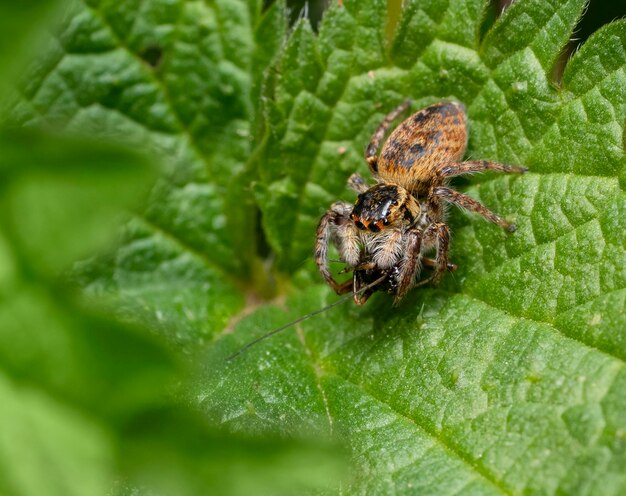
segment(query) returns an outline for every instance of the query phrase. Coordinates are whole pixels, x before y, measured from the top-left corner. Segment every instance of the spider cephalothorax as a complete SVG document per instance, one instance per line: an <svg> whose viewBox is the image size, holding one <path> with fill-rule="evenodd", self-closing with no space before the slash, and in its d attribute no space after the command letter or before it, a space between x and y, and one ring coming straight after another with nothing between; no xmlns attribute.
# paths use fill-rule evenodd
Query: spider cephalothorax
<svg viewBox="0 0 626 496"><path fill-rule="evenodd" d="M393 184L378 184L360 194L350 216L358 229L370 231L376 233L400 220L405 220L412 223L418 214L420 209L419 205L412 196L403 187Z"/></svg>
<svg viewBox="0 0 626 496"><path fill-rule="evenodd" d="M511 232L515 230L515 225L506 221L472 198L447 187L449 178L463 174L490 170L511 173L524 173L526 168L483 161L461 161L467 146L467 123L464 106L455 102L438 103L415 113L399 125L388 138L379 156L376 152L390 124L410 106L408 100L388 115L375 132L365 154L365 158L377 183L370 187L358 173L351 176L347 184L359 194L355 205L336 201L320 221L317 231L316 262L324 279L339 294L353 291L355 303L363 304L376 289L394 294L397 302L413 287L429 283L437 284L446 271L456 269L448 262L449 230L444 220L445 203L451 203L480 215ZM328 269L328 249L331 242L337 247L341 259L347 266L342 272L353 271L352 279L339 284ZM433 269L433 273L424 279L419 279L423 265ZM435 249L435 259L427 258L424 254Z"/></svg>

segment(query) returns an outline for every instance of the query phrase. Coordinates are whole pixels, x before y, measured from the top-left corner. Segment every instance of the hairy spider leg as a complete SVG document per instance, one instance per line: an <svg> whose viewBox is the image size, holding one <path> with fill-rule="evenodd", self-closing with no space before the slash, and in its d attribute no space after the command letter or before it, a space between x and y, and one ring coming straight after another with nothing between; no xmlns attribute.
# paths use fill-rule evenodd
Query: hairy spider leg
<svg viewBox="0 0 626 496"><path fill-rule="evenodd" d="M410 238L406 245L407 252L404 263L402 265L398 279L398 288L394 300L394 304L398 304L400 301L414 285L414 281L420 270L421 264L422 239L423 235L422 231L416 229L412 229L406 233Z"/></svg>
<svg viewBox="0 0 626 496"><path fill-rule="evenodd" d="M442 222L430 224L422 235L422 242L425 247L436 246L436 263L435 272L427 278L420 281L411 287L410 289L430 283L437 285L447 270L448 265L449 243L449 230L446 224Z"/></svg>
<svg viewBox="0 0 626 496"><path fill-rule="evenodd" d="M352 205L344 202L335 202L321 219L318 225L315 253L315 261L322 276L337 294L344 294L352 290L353 285L351 280L339 283L333 279L328 264L328 248L333 239L337 241L341 258L349 265L355 266L359 263L360 252L358 230L350 218Z"/></svg>
<svg viewBox="0 0 626 496"><path fill-rule="evenodd" d="M437 172L438 177L442 180L448 178L466 174L489 171L493 171L507 173L516 173L520 174L529 171L526 167L508 165L484 160L478 160L474 161L468 161L448 164L440 168Z"/></svg>
<svg viewBox="0 0 626 496"><path fill-rule="evenodd" d="M369 166L371 172L376 175L378 169L377 164L378 159L377 152L381 142L385 135L385 134L392 122L408 109L411 103L411 100L406 100L400 105L386 116L374 133L368 146L365 153L365 159Z"/></svg>
<svg viewBox="0 0 626 496"><path fill-rule="evenodd" d="M454 204L463 209L479 214L489 221L501 227L510 232L514 232L516 229L516 225L508 222L493 212L476 200L463 193L460 193L447 187L440 186L442 187L437 187L432 190L432 195L445 201Z"/></svg>
<svg viewBox="0 0 626 496"><path fill-rule="evenodd" d="M357 173L353 173L349 178L347 182L347 186L351 189L357 193L363 193L367 191L370 187L365 180L361 175Z"/></svg>

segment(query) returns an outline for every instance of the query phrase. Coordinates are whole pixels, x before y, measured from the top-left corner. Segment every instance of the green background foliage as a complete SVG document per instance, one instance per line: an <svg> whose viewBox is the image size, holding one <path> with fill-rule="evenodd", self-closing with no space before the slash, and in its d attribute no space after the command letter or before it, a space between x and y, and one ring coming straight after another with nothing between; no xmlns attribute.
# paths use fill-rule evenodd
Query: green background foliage
<svg viewBox="0 0 626 496"><path fill-rule="evenodd" d="M198 494L300 493L307 488L354 494L622 494L626 489L626 226L624 128L626 117L626 22L618 20L600 29L563 65L562 52L586 6L583 0L519 0L493 21L483 0L411 0L402 7L380 0L332 2L315 32L304 18L289 27L283 2L264 8L260 0L108 2L91 0L64 4L59 24L6 102L0 141L1 208L0 231L0 492L11 494L100 494L117 493ZM365 307L341 306L275 336L228 363L223 358L254 337L336 299L316 276L311 257L316 222L334 200L354 201L344 182L353 171L367 172L361 153L384 114L410 96L413 110L446 98L463 101L471 124L468 157L525 165L531 170L521 178L484 173L455 185L519 225L512 236L470 215L451 211L452 259L460 268L439 287L417 289L396 309L387 295L376 295ZM351 456L348 470L337 453L315 437L341 444ZM5 53L24 39L0 38ZM276 303L260 303L274 294Z"/></svg>

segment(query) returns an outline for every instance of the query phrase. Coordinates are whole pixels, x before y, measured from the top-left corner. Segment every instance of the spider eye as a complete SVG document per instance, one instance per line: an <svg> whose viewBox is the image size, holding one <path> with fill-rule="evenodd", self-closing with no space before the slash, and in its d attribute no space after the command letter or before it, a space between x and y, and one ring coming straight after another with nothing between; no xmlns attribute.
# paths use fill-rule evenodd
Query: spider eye
<svg viewBox="0 0 626 496"><path fill-rule="evenodd" d="M369 227L371 231L375 233L380 232L382 227L381 224L383 223L379 222L378 222L371 224Z"/></svg>
<svg viewBox="0 0 626 496"><path fill-rule="evenodd" d="M365 228L364 224L359 221L360 220L356 220L354 221L357 228L361 230L364 230Z"/></svg>

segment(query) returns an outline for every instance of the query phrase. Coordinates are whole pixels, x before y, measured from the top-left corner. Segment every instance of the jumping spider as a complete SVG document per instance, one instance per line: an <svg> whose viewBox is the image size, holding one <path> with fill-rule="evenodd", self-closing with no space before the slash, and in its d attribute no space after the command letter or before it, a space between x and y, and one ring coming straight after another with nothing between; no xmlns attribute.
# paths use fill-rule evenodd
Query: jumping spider
<svg viewBox="0 0 626 496"><path fill-rule="evenodd" d="M395 295L395 303L399 302L410 289L429 283L437 284L447 270L454 270L456 266L448 263L449 241L449 229L445 222L445 204L451 203L480 215L510 232L515 231L515 225L507 222L474 199L447 186L450 178L464 174L491 170L508 173L522 173L528 170L523 167L507 165L481 160L461 161L467 146L467 125L464 105L454 102L441 102L421 110L409 117L394 130L385 143L379 156L376 152L390 124L409 108L410 102L406 101L387 116L375 132L365 152L365 158L377 183L370 187L359 174L353 174L348 181L348 186L359 194L355 205L336 201L321 219L318 226L315 259L321 274L329 285L339 294L353 292L355 304L363 304L375 290L383 290ZM341 259L347 266L344 272L353 271L352 279L339 284L332 276L328 266L328 249L331 242L337 247ZM422 266L432 267L434 273L423 279L419 279ZM434 260L423 255L432 249L436 252Z"/></svg>

